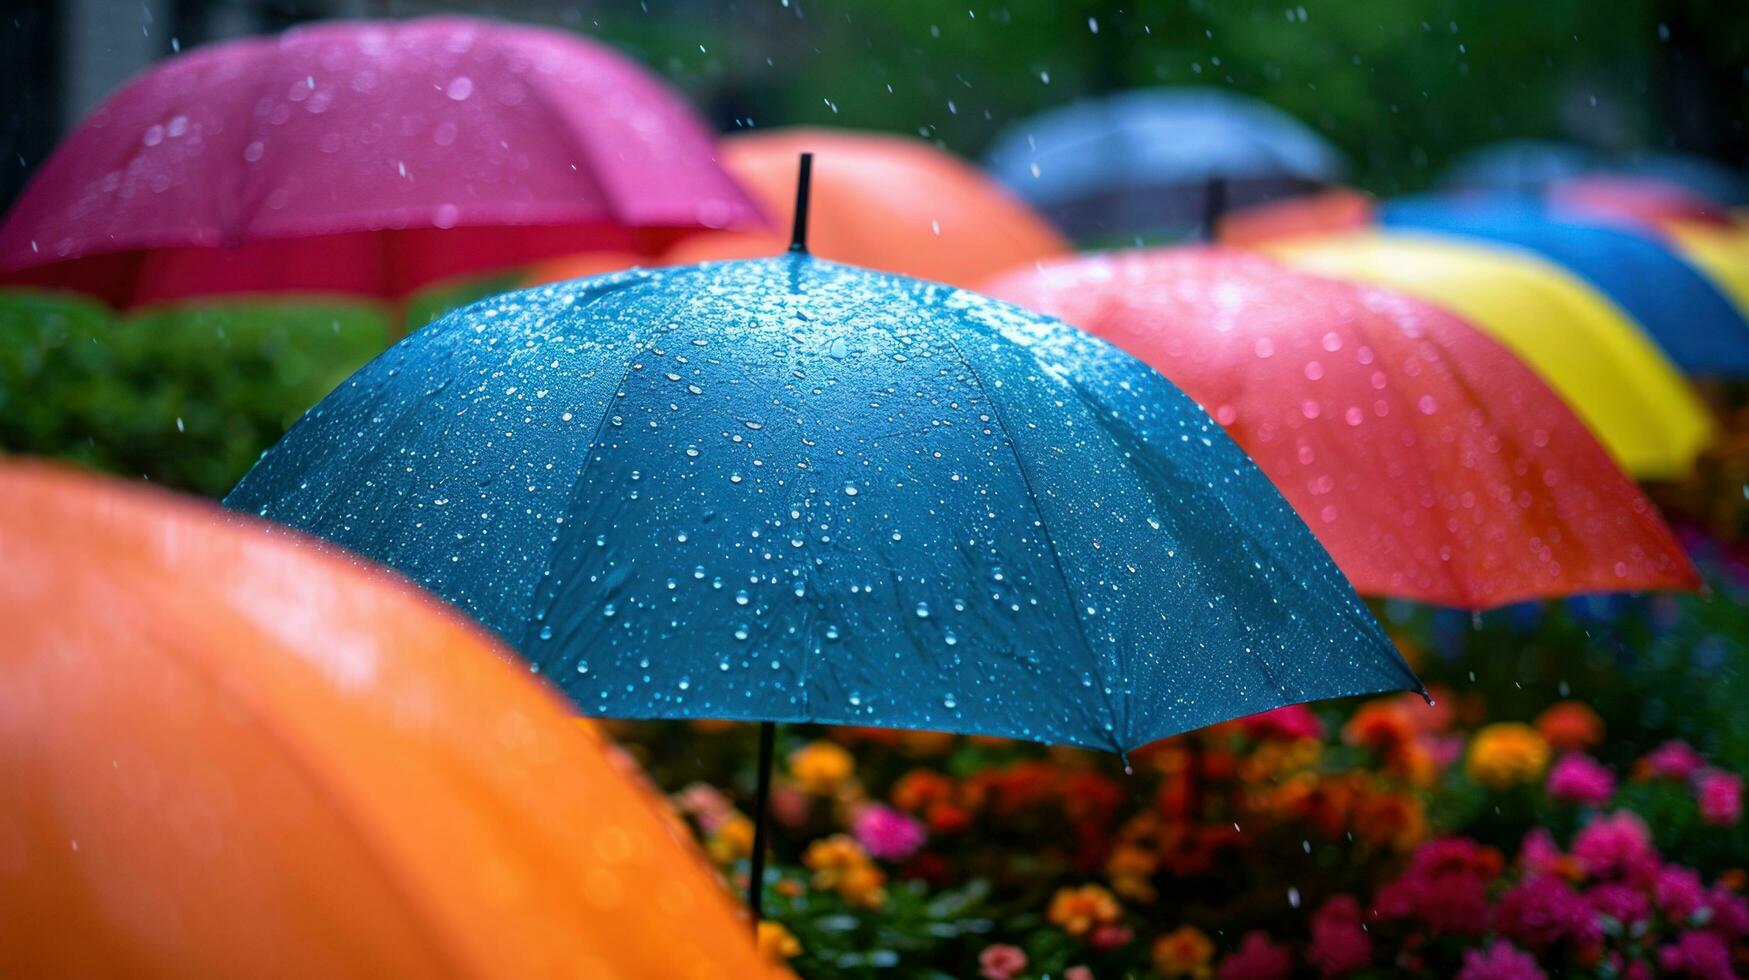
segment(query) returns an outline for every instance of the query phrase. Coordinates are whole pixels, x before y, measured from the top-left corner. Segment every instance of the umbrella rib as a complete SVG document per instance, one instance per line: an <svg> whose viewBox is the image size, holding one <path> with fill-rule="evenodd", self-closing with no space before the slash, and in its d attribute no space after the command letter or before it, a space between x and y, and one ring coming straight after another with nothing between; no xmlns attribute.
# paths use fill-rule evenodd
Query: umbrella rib
<svg viewBox="0 0 1749 980"><path fill-rule="evenodd" d="M944 332L944 337L962 364L971 375L983 396L989 403L997 425L1001 430L1038 520L1047 550L1070 603L1077 633L1093 667L1098 670L1102 664L1087 635L1078 610L1079 601L1064 569L1059 552L1039 502L1039 498L1000 405L983 381L981 375L950 332ZM1114 740L1127 740L1127 717L1120 719L1106 684L1100 684L1100 690L1107 712L1113 724ZM1125 752L1125 746L1118 744L1115 751Z"/></svg>
<svg viewBox="0 0 1749 980"><path fill-rule="evenodd" d="M645 342L638 342L628 354L622 374L608 393L605 406L585 450L585 457L575 476L566 509L568 513L575 511L576 495L590 465L595 459L599 441L613 412L614 402L632 374ZM616 295L643 282L637 273L622 273L607 282L591 287L587 303L578 305L578 309L598 302L610 295ZM518 649L527 649L530 630L534 621L531 617L524 622L522 634L517 645ZM548 563L561 551L556 545L549 553ZM669 314L660 319L666 323L673 323L675 318ZM680 304L676 302L670 304L665 313L669 313ZM585 522L578 521L572 527L581 528Z"/></svg>

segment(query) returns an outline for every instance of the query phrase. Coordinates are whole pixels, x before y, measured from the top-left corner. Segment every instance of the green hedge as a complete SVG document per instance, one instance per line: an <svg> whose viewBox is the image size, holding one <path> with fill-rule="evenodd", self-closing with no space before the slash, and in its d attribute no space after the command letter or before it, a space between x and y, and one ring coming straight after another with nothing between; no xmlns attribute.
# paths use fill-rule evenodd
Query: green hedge
<svg viewBox="0 0 1749 980"><path fill-rule="evenodd" d="M192 310L150 311L122 318L98 304L70 295L14 291L0 293L0 452L59 458L209 496L223 495L299 415L387 345L387 324L382 314L366 306L227 304Z"/></svg>

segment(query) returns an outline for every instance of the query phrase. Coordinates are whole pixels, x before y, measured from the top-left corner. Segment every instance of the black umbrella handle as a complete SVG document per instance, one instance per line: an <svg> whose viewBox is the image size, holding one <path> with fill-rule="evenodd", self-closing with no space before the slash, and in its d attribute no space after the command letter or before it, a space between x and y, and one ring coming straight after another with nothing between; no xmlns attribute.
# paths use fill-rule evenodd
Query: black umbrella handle
<svg viewBox="0 0 1749 980"><path fill-rule="evenodd" d="M755 834L751 854L747 898L756 939L762 915L765 857L768 844L769 800L772 777L776 722L760 722L759 763L755 801ZM803 154L803 182L805 186L809 155Z"/></svg>
<svg viewBox="0 0 1749 980"><path fill-rule="evenodd" d="M812 152L802 152L800 155L795 207L789 252L807 254L808 211L811 187L811 175L813 156Z"/></svg>

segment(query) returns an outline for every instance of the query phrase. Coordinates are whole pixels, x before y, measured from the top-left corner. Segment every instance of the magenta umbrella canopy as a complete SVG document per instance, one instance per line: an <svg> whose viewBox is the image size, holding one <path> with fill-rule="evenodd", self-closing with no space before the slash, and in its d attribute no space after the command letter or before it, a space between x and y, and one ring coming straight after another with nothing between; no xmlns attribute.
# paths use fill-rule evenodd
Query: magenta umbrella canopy
<svg viewBox="0 0 1749 980"><path fill-rule="evenodd" d="M435 280L586 250L651 252L690 230L760 225L760 210L717 163L711 133L675 92L630 60L601 45L560 32L460 17L399 22L335 22L207 47L166 61L131 81L88 116L47 161L0 227L0 281L75 288L124 306L215 293L317 291L396 298Z"/></svg>

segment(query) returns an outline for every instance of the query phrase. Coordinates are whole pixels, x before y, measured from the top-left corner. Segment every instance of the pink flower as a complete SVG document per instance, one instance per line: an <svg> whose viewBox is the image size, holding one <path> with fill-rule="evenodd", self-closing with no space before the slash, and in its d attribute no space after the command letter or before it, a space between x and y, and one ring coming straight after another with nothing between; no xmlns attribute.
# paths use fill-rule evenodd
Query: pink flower
<svg viewBox="0 0 1749 980"><path fill-rule="evenodd" d="M1255 740L1276 739L1289 740L1312 739L1322 739L1324 732L1323 724L1307 705L1295 704L1239 719L1238 723L1247 736Z"/></svg>
<svg viewBox="0 0 1749 980"><path fill-rule="evenodd" d="M1612 882L1596 886L1585 894L1585 899L1597 914L1610 917L1626 927L1647 920L1651 913L1651 903L1643 893L1633 887L1617 882Z"/></svg>
<svg viewBox="0 0 1749 980"><path fill-rule="evenodd" d="M1372 914L1384 920L1414 920L1426 925L1435 933L1480 937L1488 925L1488 887L1501 869L1502 860L1497 852L1464 838L1444 838L1428 842L1416 850L1404 874L1380 887L1375 896Z"/></svg>
<svg viewBox="0 0 1749 980"><path fill-rule="evenodd" d="M1743 779L1737 775L1717 770L1706 770L1699 777L1696 790L1701 817L1705 822L1718 826L1735 826L1742 816Z"/></svg>
<svg viewBox="0 0 1749 980"><path fill-rule="evenodd" d="M1515 948L1505 940L1496 940L1488 949L1469 949L1464 952L1462 969L1457 975L1457 980L1546 980L1546 976L1532 956Z"/></svg>
<svg viewBox="0 0 1749 980"><path fill-rule="evenodd" d="M1660 869L1653 880L1653 895L1658 907L1669 920L1678 923L1686 923L1707 904L1707 895L1697 871L1672 864Z"/></svg>
<svg viewBox="0 0 1749 980"><path fill-rule="evenodd" d="M883 860L900 861L908 858L921 848L928 836L921 823L900 811L881 804L868 804L855 815L852 829L857 840L870 855Z"/></svg>
<svg viewBox="0 0 1749 980"><path fill-rule="evenodd" d="M1217 970L1218 980L1289 980L1293 971L1292 959L1287 950L1275 943L1263 931L1253 931L1246 934L1239 948L1221 961Z"/></svg>
<svg viewBox="0 0 1749 980"><path fill-rule="evenodd" d="M1591 907L1565 882L1552 876L1538 875L1527 879L1502 895L1494 910L1495 928L1503 935L1522 946L1543 953L1564 940L1579 950L1600 944L1602 938Z"/></svg>
<svg viewBox="0 0 1749 980"><path fill-rule="evenodd" d="M680 810L693 816L706 835L712 835L735 814L733 805L721 791L704 783L691 783L674 796L674 802Z"/></svg>
<svg viewBox="0 0 1749 980"><path fill-rule="evenodd" d="M1646 755L1640 762L1651 777L1685 781L1692 777L1704 764L1703 758L1693 747L1680 740L1671 740Z"/></svg>
<svg viewBox="0 0 1749 980"><path fill-rule="evenodd" d="M1605 767L1590 757L1581 753L1570 753L1560 758L1551 770L1546 783L1546 792L1555 800L1589 806L1602 806L1613 795L1616 784L1615 776Z"/></svg>
<svg viewBox="0 0 1749 980"><path fill-rule="evenodd" d="M1554 873L1557 863L1563 856L1555 844L1552 835L1546 828L1538 827L1528 832L1523 839L1517 860L1526 873Z"/></svg>
<svg viewBox="0 0 1749 980"><path fill-rule="evenodd" d="M1722 886L1715 886L1709 893L1707 904L1713 909L1713 916L1709 923L1709 928L1733 939L1749 935L1749 900Z"/></svg>
<svg viewBox="0 0 1749 980"><path fill-rule="evenodd" d="M1663 974L1684 976L1705 980L1736 980L1737 975L1732 965L1730 951L1726 941L1715 933L1700 931L1690 931L1681 935L1677 942L1660 948L1658 956L1660 968Z"/></svg>
<svg viewBox="0 0 1749 980"><path fill-rule="evenodd" d="M1015 946L1006 944L992 944L984 949L979 955L980 976L986 980L1009 980L1024 971L1028 963L1027 957L1023 950Z"/></svg>
<svg viewBox="0 0 1749 980"><path fill-rule="evenodd" d="M1342 977L1371 966L1373 952L1370 937L1362 927L1360 906L1352 896L1337 895L1325 902L1313 916L1310 924L1311 940L1306 956L1324 978Z"/></svg>
<svg viewBox="0 0 1749 980"><path fill-rule="evenodd" d="M1063 975L1063 980L1095 980L1094 975L1090 968L1084 965L1076 965L1066 968Z"/></svg>
<svg viewBox="0 0 1749 980"><path fill-rule="evenodd" d="M1647 879L1656 866L1657 855L1652 845L1650 832L1643 820L1631 811L1621 810L1593 818L1574 838L1572 854L1591 875L1601 878Z"/></svg>

